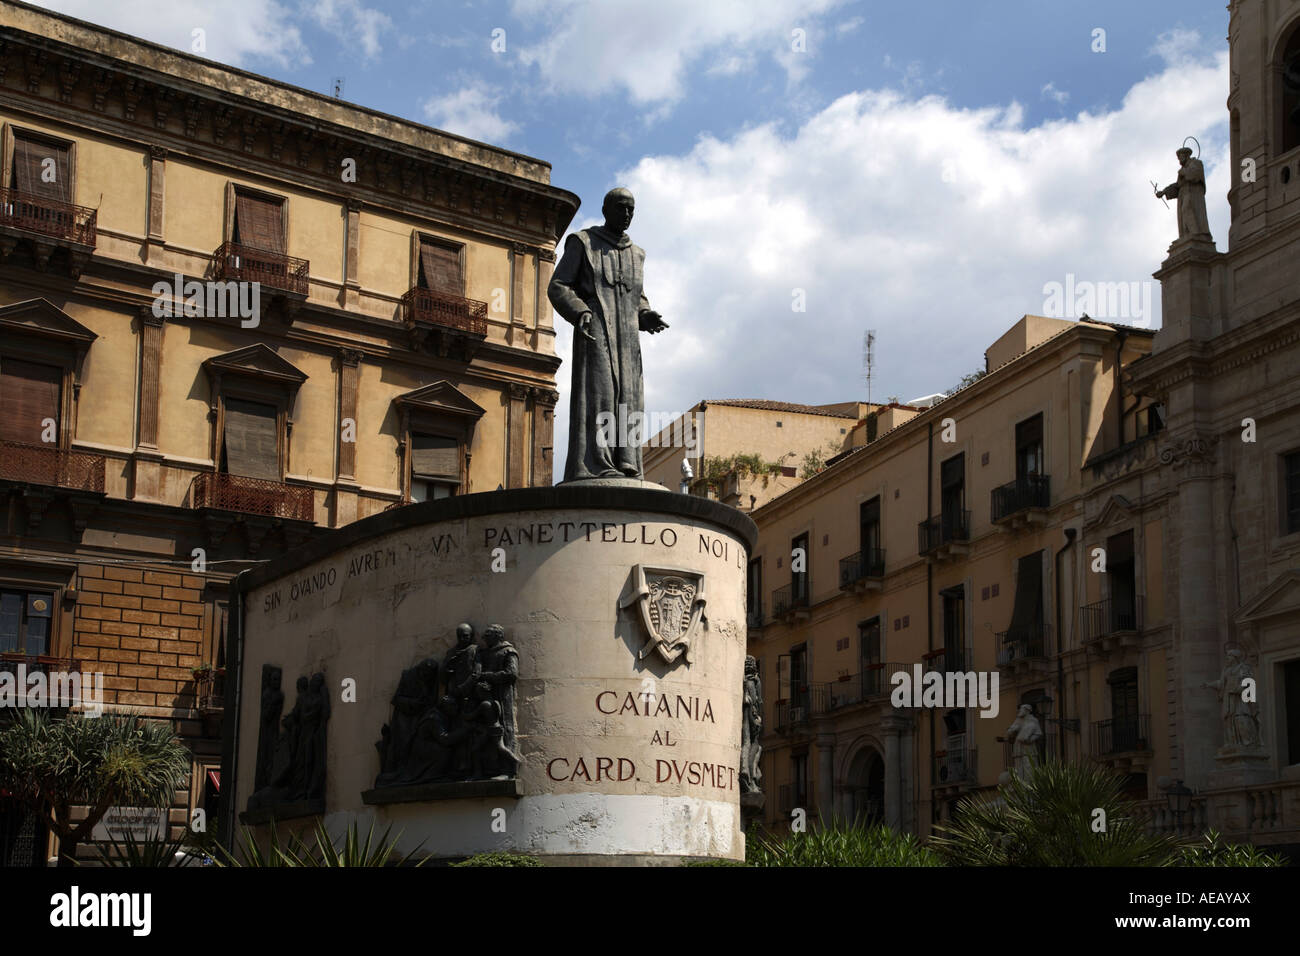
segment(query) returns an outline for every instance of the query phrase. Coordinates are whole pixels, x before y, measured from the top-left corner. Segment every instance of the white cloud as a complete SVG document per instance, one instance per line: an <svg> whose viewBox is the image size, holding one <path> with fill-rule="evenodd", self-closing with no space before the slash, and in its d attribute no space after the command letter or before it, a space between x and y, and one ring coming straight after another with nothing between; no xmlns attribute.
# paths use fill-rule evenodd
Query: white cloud
<svg viewBox="0 0 1300 956"><path fill-rule="evenodd" d="M835 29L836 36L841 36L855 31L865 23L865 18L859 16L855 16L847 20L836 24Z"/></svg>
<svg viewBox="0 0 1300 956"><path fill-rule="evenodd" d="M760 397L815 403L861 398L860 344L864 328L878 330L874 397L923 395L946 389L983 363L983 351L1022 315L1045 310L1044 283L1064 282L1069 272L1082 282L1152 282L1152 327L1159 324L1159 286L1150 278L1177 232L1175 214L1153 198L1148 181L1171 182L1178 171L1174 151L1191 131L1204 145L1211 227L1220 248L1226 248L1228 168L1225 98L1228 87L1227 51L1191 60L1187 43L1171 45L1160 71L1132 86L1117 109L1026 126L1019 104L961 110L937 95L918 98L889 89L843 95L787 136L777 124L752 127L726 140L704 137L685 155L647 156L614 178L630 187L638 200L631 236L646 250L646 296L672 327L663 335L642 337L648 411L682 411L703 398ZM562 369L557 448L566 447L569 369ZM806 289L807 313L790 311L794 288ZM572 332L560 321L560 354L569 356Z"/></svg>
<svg viewBox="0 0 1300 956"><path fill-rule="evenodd" d="M447 95L431 97L422 104L423 112L433 125L448 132L495 145L503 144L518 128L518 124L503 117L496 108L502 97L485 86L475 83Z"/></svg>
<svg viewBox="0 0 1300 956"><path fill-rule="evenodd" d="M358 0L306 0L299 6L303 15L309 17L324 29L337 34L341 46L353 41L359 44L365 58L372 59L379 56L381 49L380 35L392 29L392 20L381 11L363 6Z"/></svg>
<svg viewBox="0 0 1300 956"><path fill-rule="evenodd" d="M783 65L794 82L806 74L813 45L811 35L823 15L846 0L654 0L513 0L512 13L521 20L546 26L546 38L519 51L522 63L537 67L551 91L595 96L621 89L639 104L679 100L688 67L699 65L709 72L733 72L752 55L767 52ZM791 53L791 36L794 29L803 29L809 36L807 53Z"/></svg>
<svg viewBox="0 0 1300 956"><path fill-rule="evenodd" d="M311 58L288 9L276 0L168 0L164 4L153 0L55 0L37 0L39 5L50 10L220 62L235 65L246 65L250 60L266 59L288 68L312 63ZM203 29L206 50L196 51L193 47L195 29Z"/></svg>
<svg viewBox="0 0 1300 956"><path fill-rule="evenodd" d="M1048 99L1062 106L1069 100L1069 93L1056 88L1054 82L1049 82L1040 89L1040 94L1044 99Z"/></svg>

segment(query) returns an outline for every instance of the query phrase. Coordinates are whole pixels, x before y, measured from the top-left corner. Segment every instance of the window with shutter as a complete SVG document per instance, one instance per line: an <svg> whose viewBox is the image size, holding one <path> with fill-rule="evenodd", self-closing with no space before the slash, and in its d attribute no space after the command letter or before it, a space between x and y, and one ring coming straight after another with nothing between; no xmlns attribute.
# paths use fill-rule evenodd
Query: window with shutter
<svg viewBox="0 0 1300 956"><path fill-rule="evenodd" d="M1042 560L1041 551L1019 558L1017 573L1015 599L1011 623L1007 637L1008 641L1036 641L1042 629L1043 618Z"/></svg>
<svg viewBox="0 0 1300 956"><path fill-rule="evenodd" d="M411 500L422 501L452 496L457 492L460 481L460 443L454 438L427 434L411 433Z"/></svg>
<svg viewBox="0 0 1300 956"><path fill-rule="evenodd" d="M17 653L32 656L41 656L49 653L53 607L53 594L49 592L37 592L4 589L0 593L0 653Z"/></svg>
<svg viewBox="0 0 1300 956"><path fill-rule="evenodd" d="M225 421L222 470L233 475L279 481L282 477L279 464L278 419L277 409L272 405L229 398L224 399Z"/></svg>
<svg viewBox="0 0 1300 956"><path fill-rule="evenodd" d="M31 444L41 444L45 420L53 419L57 438L63 371L60 367L37 364L0 356L0 440L4 440Z"/></svg>
<svg viewBox="0 0 1300 956"><path fill-rule="evenodd" d="M284 201L235 190L235 210L232 239L236 243L280 255L285 254L283 219Z"/></svg>
<svg viewBox="0 0 1300 956"><path fill-rule="evenodd" d="M463 295L464 289L459 250L421 237L418 282L421 288L456 296Z"/></svg>
<svg viewBox="0 0 1300 956"><path fill-rule="evenodd" d="M20 134L15 134L11 185L20 193L67 203L72 202L71 169L69 147L65 144L59 144Z"/></svg>

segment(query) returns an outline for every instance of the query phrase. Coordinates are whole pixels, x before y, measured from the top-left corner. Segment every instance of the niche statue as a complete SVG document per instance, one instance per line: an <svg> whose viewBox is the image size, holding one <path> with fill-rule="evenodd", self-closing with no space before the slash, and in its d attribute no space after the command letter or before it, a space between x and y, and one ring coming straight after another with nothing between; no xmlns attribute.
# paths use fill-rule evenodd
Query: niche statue
<svg viewBox="0 0 1300 956"><path fill-rule="evenodd" d="M490 625L485 632L485 648L474 642L474 628L465 622L456 628L457 643L446 653L441 666L430 657L403 671L392 699L393 717L382 729L377 746L381 768L375 782L376 789L442 782L514 778L520 758L516 749L515 686L518 675L518 653L506 639L501 625Z"/></svg>
<svg viewBox="0 0 1300 956"><path fill-rule="evenodd" d="M326 726L330 713L329 690L323 673L299 677L296 684L297 696L292 710L280 720L281 730L277 737L271 737L284 695L279 692L280 669L266 665L263 672L262 719L254 791L248 799L248 810L305 802L323 806L325 794L327 739Z"/></svg>
<svg viewBox="0 0 1300 956"><path fill-rule="evenodd" d="M743 793L761 793L761 738L763 722L762 713L763 704L761 683L756 660L753 656L746 656L744 667L742 713L742 734L740 780Z"/></svg>

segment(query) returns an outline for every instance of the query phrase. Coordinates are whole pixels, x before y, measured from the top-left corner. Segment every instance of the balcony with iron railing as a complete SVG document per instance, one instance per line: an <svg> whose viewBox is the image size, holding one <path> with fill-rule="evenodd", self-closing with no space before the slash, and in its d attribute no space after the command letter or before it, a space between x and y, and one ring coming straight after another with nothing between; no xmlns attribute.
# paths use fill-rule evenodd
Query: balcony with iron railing
<svg viewBox="0 0 1300 956"><path fill-rule="evenodd" d="M1130 601L1119 601L1108 599L1080 607L1082 640L1087 643L1137 634L1142 630L1144 623L1144 597L1138 594Z"/></svg>
<svg viewBox="0 0 1300 956"><path fill-rule="evenodd" d="M314 491L308 487L291 485L271 480L254 478L219 472L204 472L195 476L190 489L191 507L196 509L207 508L244 514L261 515L306 522L314 522Z"/></svg>
<svg viewBox="0 0 1300 956"><path fill-rule="evenodd" d="M775 724L777 732L784 733L805 724L815 716L820 716L828 711L828 685L824 683L810 683L802 685L787 699L781 699L776 702Z"/></svg>
<svg viewBox="0 0 1300 956"><path fill-rule="evenodd" d="M896 663L877 663L864 665L861 672L844 675L827 685L828 709L833 710L888 697L894 690L893 675L900 672L911 674L911 665Z"/></svg>
<svg viewBox="0 0 1300 956"><path fill-rule="evenodd" d="M919 555L943 557L947 551L959 549L968 542L970 537L970 510L956 510L946 512L918 523L918 543Z"/></svg>
<svg viewBox="0 0 1300 956"><path fill-rule="evenodd" d="M212 256L214 278L219 281L255 282L266 288L295 296L306 297L309 290L309 261L260 249L248 245L227 241L218 246Z"/></svg>
<svg viewBox="0 0 1300 956"><path fill-rule="evenodd" d="M966 668L966 657L964 649L958 648L940 648L921 655L925 671L938 671L943 673L954 672L964 672Z"/></svg>
<svg viewBox="0 0 1300 956"><path fill-rule="evenodd" d="M862 550L839 561L840 589L864 590L874 585L879 586L884 575L885 561L885 550L876 548Z"/></svg>
<svg viewBox="0 0 1300 956"><path fill-rule="evenodd" d="M995 638L998 651L998 667L1009 667L1021 662L1039 661L1045 660L1051 652L1050 647L1050 626L1046 624L1019 627L1015 629L996 633Z"/></svg>
<svg viewBox="0 0 1300 956"><path fill-rule="evenodd" d="M806 613L810 605L809 597L810 591L810 586L805 576L802 586L796 589L793 582L773 591L772 598L772 613L774 618L782 619L792 616L801 616L800 612Z"/></svg>
<svg viewBox="0 0 1300 956"><path fill-rule="evenodd" d="M991 494L991 521L996 524L1004 522L1015 524L1022 520L1029 524L1050 506L1050 480L1048 476L1023 476L1009 483L994 489Z"/></svg>
<svg viewBox="0 0 1300 956"><path fill-rule="evenodd" d="M196 679L196 692L198 709L206 713L214 713L224 711L224 689L225 673L210 672Z"/></svg>
<svg viewBox="0 0 1300 956"><path fill-rule="evenodd" d="M977 748L962 748L937 751L932 756L931 787L945 787L975 783L978 775Z"/></svg>
<svg viewBox="0 0 1300 956"><path fill-rule="evenodd" d="M105 489L105 473L106 461L104 456L62 449L49 445L29 444L0 440L0 480L103 494Z"/></svg>
<svg viewBox="0 0 1300 956"><path fill-rule="evenodd" d="M1150 717L1146 714L1098 721L1093 723L1093 737L1094 753L1101 756L1134 753L1147 753L1151 752L1150 739Z"/></svg>
<svg viewBox="0 0 1300 956"><path fill-rule="evenodd" d="M97 244L97 210L22 192L12 188L2 188L0 192L0 227L36 235L47 239L92 249Z"/></svg>
<svg viewBox="0 0 1300 956"><path fill-rule="evenodd" d="M402 296L403 317L409 328L422 323L473 335L485 337L488 329L487 316L488 308L487 303L418 286L411 289Z"/></svg>

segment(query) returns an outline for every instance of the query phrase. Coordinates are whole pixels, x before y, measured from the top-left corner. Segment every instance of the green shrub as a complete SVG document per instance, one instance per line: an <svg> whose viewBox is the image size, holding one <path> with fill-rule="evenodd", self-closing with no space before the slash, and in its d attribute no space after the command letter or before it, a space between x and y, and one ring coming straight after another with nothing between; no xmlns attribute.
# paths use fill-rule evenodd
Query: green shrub
<svg viewBox="0 0 1300 956"><path fill-rule="evenodd" d="M1202 842L1178 847L1164 865L1175 867L1279 867L1287 865L1287 860L1282 855L1270 855L1262 849L1251 844L1235 844L1222 841L1219 833L1212 829L1205 833Z"/></svg>
<svg viewBox="0 0 1300 956"><path fill-rule="evenodd" d="M747 837L747 865L763 867L901 867L942 865L942 859L912 834L900 833L880 824L868 827L836 820L815 826L807 832L789 834L780 839L756 832Z"/></svg>

